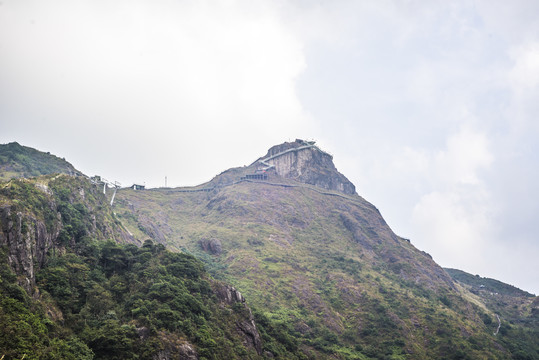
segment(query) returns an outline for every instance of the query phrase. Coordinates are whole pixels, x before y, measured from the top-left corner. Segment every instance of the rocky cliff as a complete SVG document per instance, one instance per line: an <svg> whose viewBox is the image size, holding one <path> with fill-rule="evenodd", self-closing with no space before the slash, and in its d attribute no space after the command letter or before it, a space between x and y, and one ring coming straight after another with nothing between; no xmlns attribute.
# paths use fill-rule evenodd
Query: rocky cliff
<svg viewBox="0 0 539 360"><path fill-rule="evenodd" d="M15 179L0 185L0 247L6 247L9 265L22 280L21 285L31 292L35 285L35 274L45 263L48 256L56 252L63 253L68 246L75 248L80 241L87 237L99 240L111 239L120 242L135 241L114 217L105 197L100 190L86 178L63 175L27 179Z"/></svg>
<svg viewBox="0 0 539 360"><path fill-rule="evenodd" d="M46 255L53 246L58 236L61 225L61 221L55 221L51 229L48 229L44 222L31 215L16 211L15 207L7 205L0 207L0 247L7 247L8 262L14 272L24 278L22 285L26 288L27 291L31 291L35 285L35 271L43 266L45 262Z"/></svg>
<svg viewBox="0 0 539 360"><path fill-rule="evenodd" d="M238 290L231 286L218 283L214 284L214 290L219 300L225 304L230 305L238 305L243 310L244 316L236 321L236 328L239 333L242 334L244 346L255 350L258 355L262 355L262 342L261 337L257 329L251 309L246 305L246 301L242 294Z"/></svg>
<svg viewBox="0 0 539 360"><path fill-rule="evenodd" d="M356 194L355 186L343 175L339 173L334 164L332 156L319 148L312 142L307 142L298 138L295 142L286 142L282 144L271 147L265 156L259 159L253 164L264 167L271 173L274 173L281 177L295 180L302 183L314 185L329 190L335 190L350 195Z"/></svg>

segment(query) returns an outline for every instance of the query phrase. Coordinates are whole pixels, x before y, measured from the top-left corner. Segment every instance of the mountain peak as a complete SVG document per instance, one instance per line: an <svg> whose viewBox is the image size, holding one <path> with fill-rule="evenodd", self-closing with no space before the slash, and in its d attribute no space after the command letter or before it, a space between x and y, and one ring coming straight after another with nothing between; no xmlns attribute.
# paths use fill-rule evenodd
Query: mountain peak
<svg viewBox="0 0 539 360"><path fill-rule="evenodd" d="M338 172L333 162L333 157L316 146L314 141L308 141L297 139L293 142L287 142L271 147L265 156L257 160L251 165L256 165L259 171L264 171L270 174L275 174L281 177L295 180L303 183L317 186L326 189L339 191L351 195L356 194L355 187L345 176Z"/></svg>

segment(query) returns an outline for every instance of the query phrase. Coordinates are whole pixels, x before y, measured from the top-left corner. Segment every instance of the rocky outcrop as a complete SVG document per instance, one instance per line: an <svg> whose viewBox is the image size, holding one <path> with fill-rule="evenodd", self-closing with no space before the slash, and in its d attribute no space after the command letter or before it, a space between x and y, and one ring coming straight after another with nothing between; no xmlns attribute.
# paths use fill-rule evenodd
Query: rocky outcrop
<svg viewBox="0 0 539 360"><path fill-rule="evenodd" d="M220 240L215 238L210 238L212 239L201 239L199 242L200 247L205 251L210 253L213 255L220 255L222 252L222 245Z"/></svg>
<svg viewBox="0 0 539 360"><path fill-rule="evenodd" d="M165 332L159 332L158 336L161 350L157 352L153 357L152 355L152 360L198 360L199 358L198 354L194 346L190 343L181 338L176 334L169 333Z"/></svg>
<svg viewBox="0 0 539 360"><path fill-rule="evenodd" d="M241 293L233 287L228 285L224 285L220 284L216 290L216 294L219 300L229 305L239 303L243 305L245 310L245 316L236 322L236 328L243 338L243 344L248 348L254 349L260 356L262 353L262 342L261 337L257 329L251 310L245 303L245 299Z"/></svg>
<svg viewBox="0 0 539 360"><path fill-rule="evenodd" d="M12 206L4 206L0 208L0 247L6 247L8 262L11 267L16 273L25 278L21 285L25 287L27 291L31 292L35 284L35 271L40 268L44 264L47 252L53 247L54 241L58 236L61 227L61 223L59 219L53 224L52 229L48 230L44 222L33 217L14 210Z"/></svg>
<svg viewBox="0 0 539 360"><path fill-rule="evenodd" d="M185 343L179 346L178 351L179 355L179 359L186 360L198 360L198 355L196 351L193 346L189 343L185 342Z"/></svg>
<svg viewBox="0 0 539 360"><path fill-rule="evenodd" d="M132 236L120 225L115 221L107 201L103 194L90 184L86 178L60 175L53 178L43 178L14 180L3 187L0 196L0 232L0 248L5 248L7 253L7 260L10 266L19 277L20 283L31 295L35 290L35 272L45 265L49 253L57 251L62 252L68 247L76 248L76 240L74 235L64 229L72 229L76 224L80 230L77 237L90 236L95 239L111 239L121 242L133 242ZM46 182L62 181L60 185L61 196L55 194L51 186L47 186ZM77 224L72 223L74 214L85 214Z"/></svg>
<svg viewBox="0 0 539 360"><path fill-rule="evenodd" d="M262 352L262 343L260 335L256 327L253 317L249 309L250 318L245 320L237 322L237 327L240 332L243 333L244 342L244 346L255 349L259 356Z"/></svg>
<svg viewBox="0 0 539 360"><path fill-rule="evenodd" d="M158 243L161 244L165 244L167 243L165 234L161 230L158 226L156 226L154 222L147 218L142 217L140 220L140 224L139 224L142 231L152 239Z"/></svg>
<svg viewBox="0 0 539 360"><path fill-rule="evenodd" d="M372 249L371 242L369 238L365 233L361 227L357 220L347 213L341 213L340 216L344 226L347 230L351 232L353 240L358 243L362 245L365 249L370 250Z"/></svg>
<svg viewBox="0 0 539 360"><path fill-rule="evenodd" d="M224 302L229 305L231 305L237 302L245 303L245 299L240 292L233 287L231 286L226 285L222 285L216 289L216 294L220 301Z"/></svg>
<svg viewBox="0 0 539 360"><path fill-rule="evenodd" d="M355 186L343 175L339 173L335 166L331 155L321 150L312 142L308 142L298 139L294 142L287 142L270 148L266 156L258 160L257 164L267 159L266 163L272 166L268 171L273 172L282 177L289 178L307 184L314 185L329 190L335 190L350 195L356 194Z"/></svg>

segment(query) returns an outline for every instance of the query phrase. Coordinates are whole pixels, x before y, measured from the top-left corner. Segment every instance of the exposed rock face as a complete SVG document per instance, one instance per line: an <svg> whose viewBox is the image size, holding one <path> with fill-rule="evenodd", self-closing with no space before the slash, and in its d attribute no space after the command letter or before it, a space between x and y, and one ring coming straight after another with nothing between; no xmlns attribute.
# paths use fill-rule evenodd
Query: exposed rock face
<svg viewBox="0 0 539 360"><path fill-rule="evenodd" d="M45 261L46 254L53 245L54 241L57 237L61 228L61 224L59 220L56 221L51 232L48 231L43 221L38 220L28 215L24 215L20 212L14 212L10 206L0 207L0 247L6 246L8 253L8 261L10 265L16 273L25 277L25 282L21 283L30 293L35 284L35 271L41 267Z"/></svg>
<svg viewBox="0 0 539 360"><path fill-rule="evenodd" d="M32 295L35 285L35 272L44 266L49 252L57 250L61 252L65 250L65 244L60 244L58 239L63 227L69 224L68 216L63 216L57 209L57 201L52 191L44 184L37 182L33 185L43 193L44 198L40 206L30 207L21 212L17 202L24 203L27 199L23 197L13 197L13 202L8 202L0 207L0 247L6 247L9 264L16 274L22 277L21 285ZM86 211L86 235L99 239L112 239L125 242L132 241L132 237L121 227L109 220L105 220L104 213L111 210L105 205L105 210L96 210L88 200L89 190L99 194L99 205L106 204L106 199L96 190L89 186L86 190L82 187L74 187L70 195L71 199L70 203L76 203ZM88 186L85 179L79 178L68 178L74 182L79 181ZM45 221L44 210L49 214L49 219ZM75 246L75 238L70 240L71 247Z"/></svg>
<svg viewBox="0 0 539 360"><path fill-rule="evenodd" d="M366 250L371 250L372 248L369 238L365 233L359 224L359 222L355 219L348 213L341 213L340 216L346 229L352 233L353 240L362 245Z"/></svg>
<svg viewBox="0 0 539 360"><path fill-rule="evenodd" d="M254 348L259 355L262 353L262 344L260 335L257 330L255 322L250 310L249 311L249 315L250 315L248 320L238 321L237 324L238 330L244 334L244 345L249 348Z"/></svg>
<svg viewBox="0 0 539 360"><path fill-rule="evenodd" d="M339 191L351 195L356 193L355 187L345 176L338 172L333 163L331 155L322 151L312 143L308 143L302 140L298 139L294 142L288 142L271 147L266 156L258 161L270 158L266 162L275 167L270 170L276 172L279 176L296 180L304 183L314 185L326 189Z"/></svg>
<svg viewBox="0 0 539 360"><path fill-rule="evenodd" d="M233 287L226 285L222 285L224 286L219 287L216 292L219 299L224 302L230 305L237 302L245 303L245 299L241 293Z"/></svg>
<svg viewBox="0 0 539 360"><path fill-rule="evenodd" d="M151 221L149 219L143 218L142 218L140 222L143 228L143 232L147 234L150 238L161 244L166 244L166 238L162 230Z"/></svg>
<svg viewBox="0 0 539 360"><path fill-rule="evenodd" d="M153 356L151 360L173 360L177 359L182 360L199 360L198 354L194 346L190 343L180 338L175 334L168 333L164 332L160 332L159 335L160 344L162 345L162 349Z"/></svg>
<svg viewBox="0 0 539 360"><path fill-rule="evenodd" d="M531 317L538 320L539 322L539 296L535 297L535 298L532 303L531 312Z"/></svg>
<svg viewBox="0 0 539 360"><path fill-rule="evenodd" d="M198 355L193 346L187 342L179 346L179 359L186 360L198 360Z"/></svg>
<svg viewBox="0 0 539 360"><path fill-rule="evenodd" d="M201 247L204 251L208 252L214 255L220 255L222 252L222 245L220 240L215 238L211 238L213 239L203 239L199 241L199 243Z"/></svg>
<svg viewBox="0 0 539 360"><path fill-rule="evenodd" d="M254 317L249 307L245 303L245 299L241 293L233 287L228 285L222 285L216 289L216 294L219 299L229 305L240 302L245 308L247 317L236 322L236 326L239 332L243 335L244 343L246 347L255 349L258 354L262 355L262 341L254 320Z"/></svg>

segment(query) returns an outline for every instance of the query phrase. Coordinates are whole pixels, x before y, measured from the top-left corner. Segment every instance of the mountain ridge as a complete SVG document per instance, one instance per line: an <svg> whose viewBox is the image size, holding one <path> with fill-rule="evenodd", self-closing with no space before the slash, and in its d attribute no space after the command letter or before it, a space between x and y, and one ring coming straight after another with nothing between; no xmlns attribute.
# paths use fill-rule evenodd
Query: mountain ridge
<svg viewBox="0 0 539 360"><path fill-rule="evenodd" d="M74 168L72 164L67 161L49 153L45 153L30 147L23 146L16 142L12 142L7 144L0 144L0 181L6 181L15 178L28 177L58 173L62 173L70 175L82 175L82 173Z"/></svg>

